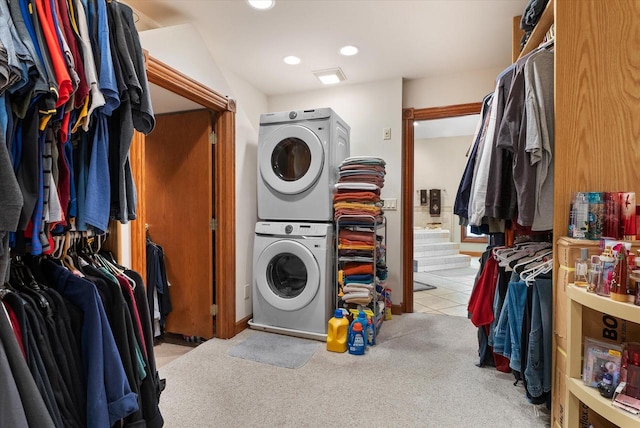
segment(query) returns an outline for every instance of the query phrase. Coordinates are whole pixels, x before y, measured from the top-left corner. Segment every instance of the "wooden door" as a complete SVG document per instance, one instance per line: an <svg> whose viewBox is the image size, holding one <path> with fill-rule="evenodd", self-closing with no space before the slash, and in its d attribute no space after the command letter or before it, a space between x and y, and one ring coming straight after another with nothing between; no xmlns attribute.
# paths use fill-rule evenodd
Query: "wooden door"
<svg viewBox="0 0 640 428"><path fill-rule="evenodd" d="M155 130L145 138L145 187L146 219L150 238L164 249L172 309L167 318L166 331L183 335L210 338L214 335L211 311L214 293L213 248L213 234L210 228L210 221L213 217L212 146L208 138L212 130L212 113L207 110L177 113L157 116Z"/></svg>

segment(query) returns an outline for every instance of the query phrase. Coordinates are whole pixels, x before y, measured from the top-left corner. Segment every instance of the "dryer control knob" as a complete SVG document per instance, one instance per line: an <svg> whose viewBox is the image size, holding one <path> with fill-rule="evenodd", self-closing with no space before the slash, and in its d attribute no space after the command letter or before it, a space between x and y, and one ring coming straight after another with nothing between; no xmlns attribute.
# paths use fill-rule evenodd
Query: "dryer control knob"
<svg viewBox="0 0 640 428"><path fill-rule="evenodd" d="M291 119L295 119L297 116L297 112L293 111L292 110L289 114L289 118Z"/></svg>
<svg viewBox="0 0 640 428"><path fill-rule="evenodd" d="M293 230L293 226L291 225L287 225L285 228L285 233L287 234L291 234Z"/></svg>

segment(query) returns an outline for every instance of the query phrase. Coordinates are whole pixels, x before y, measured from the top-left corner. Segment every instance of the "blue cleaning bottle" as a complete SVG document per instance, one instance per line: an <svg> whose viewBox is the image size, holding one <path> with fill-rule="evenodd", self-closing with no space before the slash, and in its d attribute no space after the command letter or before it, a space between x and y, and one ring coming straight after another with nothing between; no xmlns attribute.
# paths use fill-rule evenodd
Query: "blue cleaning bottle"
<svg viewBox="0 0 640 428"><path fill-rule="evenodd" d="M350 330L348 352L354 355L364 355L366 348L366 340L365 333L362 328L362 324L358 323L353 324Z"/></svg>
<svg viewBox="0 0 640 428"><path fill-rule="evenodd" d="M367 317L365 312L359 311L358 315L351 323L349 327L349 336L348 345L350 350L355 336L353 335L354 327L358 323L361 327L361 331L364 337L365 349L367 342Z"/></svg>

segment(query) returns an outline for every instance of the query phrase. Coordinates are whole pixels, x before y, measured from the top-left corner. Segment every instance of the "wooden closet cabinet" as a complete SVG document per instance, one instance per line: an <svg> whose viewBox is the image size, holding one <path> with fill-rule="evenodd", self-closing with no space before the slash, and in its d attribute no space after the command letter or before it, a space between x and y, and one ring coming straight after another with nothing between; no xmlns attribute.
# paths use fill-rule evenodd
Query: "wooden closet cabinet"
<svg viewBox="0 0 640 428"><path fill-rule="evenodd" d="M580 191L626 191L640 193L640 64L640 3L636 0L555 0L554 11L556 31L555 46L555 138L554 169L554 236L559 237L567 234L570 201L573 193ZM561 402L552 404L559 409L552 422L554 427L576 427L581 423L574 412L567 412L567 395L553 394ZM557 347L554 353L554 393L562 382L573 382L572 378L556 376L560 372L568 374L564 369L565 359L575 359L576 347L570 348L564 356ZM554 254L554 302L560 272L557 254ZM596 412L605 419L610 419L616 410L602 405ZM574 335L581 332L572 330L581 321L575 319L583 312L576 310L568 327ZM640 426L639 418L636 423L627 426ZM630 319L635 321L637 317L633 315Z"/></svg>

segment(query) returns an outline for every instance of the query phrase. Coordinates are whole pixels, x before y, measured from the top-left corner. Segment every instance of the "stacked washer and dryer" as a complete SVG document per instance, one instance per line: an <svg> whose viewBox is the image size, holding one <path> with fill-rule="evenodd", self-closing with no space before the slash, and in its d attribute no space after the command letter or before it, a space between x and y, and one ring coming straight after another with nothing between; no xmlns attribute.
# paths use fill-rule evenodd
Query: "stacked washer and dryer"
<svg viewBox="0 0 640 428"><path fill-rule="evenodd" d="M257 191L259 220L256 225L253 260L253 319L249 322L250 328L326 341L327 321L332 315L335 302L335 250L333 212L333 189L338 177L339 164L350 154L350 128L330 107L310 110L270 113L261 115L258 144L258 176Z"/></svg>

